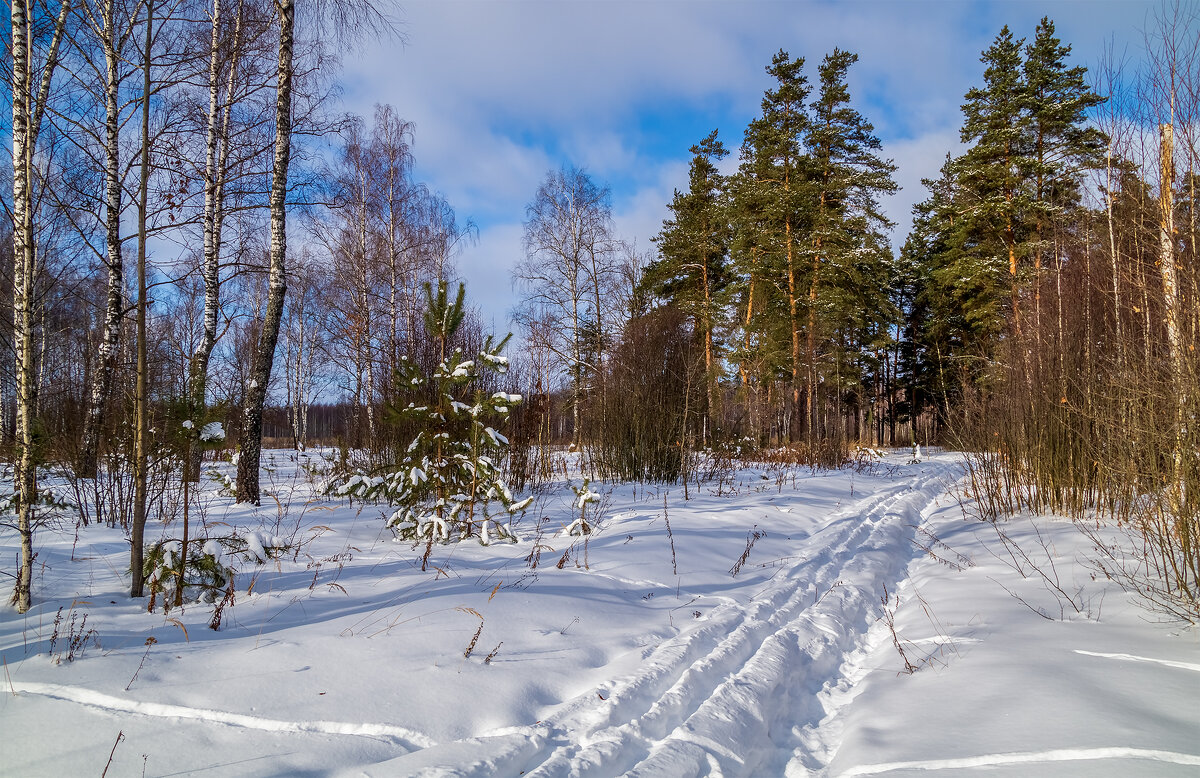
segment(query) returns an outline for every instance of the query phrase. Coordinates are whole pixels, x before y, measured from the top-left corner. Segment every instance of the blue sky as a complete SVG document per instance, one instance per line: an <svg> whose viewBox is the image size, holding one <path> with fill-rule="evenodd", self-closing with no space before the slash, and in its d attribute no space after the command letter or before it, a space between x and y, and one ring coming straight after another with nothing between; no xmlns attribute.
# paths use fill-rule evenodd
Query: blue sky
<svg viewBox="0 0 1200 778"><path fill-rule="evenodd" d="M770 83L763 70L778 49L806 58L810 82L823 55L838 47L860 55L849 77L853 101L875 125L886 155L896 160L901 191L884 203L902 242L912 204L925 196L919 180L935 174L947 151L956 148L963 94L983 78L979 56L1006 23L1018 37L1030 37L1044 14L1054 19L1059 37L1073 46L1072 62L1094 67L1107 45L1136 59L1159 2L1084 0L1065 2L811 2L763 0L687 2L680 0L406 0L396 14L404 41L375 39L343 55L342 84L346 109L370 117L374 103L389 103L416 126L417 175L479 226L479 240L457 258L469 297L498 329L505 330L513 296L508 270L520 258L524 208L549 169L568 163L586 168L596 181L611 186L617 233L648 251L674 189L685 187L689 148L715 127L734 154Z"/></svg>

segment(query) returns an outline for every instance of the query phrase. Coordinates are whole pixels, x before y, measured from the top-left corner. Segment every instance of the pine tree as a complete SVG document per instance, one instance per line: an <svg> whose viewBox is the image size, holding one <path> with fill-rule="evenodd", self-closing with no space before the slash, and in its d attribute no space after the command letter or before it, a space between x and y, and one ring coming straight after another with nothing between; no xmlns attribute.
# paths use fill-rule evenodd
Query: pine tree
<svg viewBox="0 0 1200 778"><path fill-rule="evenodd" d="M494 539L516 540L509 524L511 516L524 510L533 498L516 501L502 478L499 461L509 442L497 429L522 397L497 391L489 395L477 389L467 394L484 372L505 373L509 362L501 354L511 335L497 341L491 336L486 337L476 359L468 359L460 347L447 351L464 319L464 289L461 283L454 301L449 300L445 282L440 282L436 295L426 283L427 308L424 327L438 345L440 362L431 375L423 375L413 360L402 358L396 383L410 388L411 402L389 408L395 419L408 423L416 432L398 464L387 474L376 476L360 473L350 477L334 491L338 494L366 499L384 499L397 507L387 522L399 539L434 542L476 536L486 546Z"/></svg>
<svg viewBox="0 0 1200 778"><path fill-rule="evenodd" d="M1054 24L1045 17L1038 26L1033 43L1026 45L1005 26L981 59L987 66L984 86L967 91L961 137L974 144L958 159L948 159L937 181L924 181L932 196L916 209L913 232L905 249L907 260L920 266L921 287L916 303L926 319L916 334L926 367L916 371L925 375L927 391L939 396L944 416L968 387L985 388L1008 379L999 368L1019 352L1027 389L1036 384L1030 371L1042 364L1037 344L1019 345L1024 337L1042 338L1042 286L1048 256L1056 256L1055 270L1065 261L1051 241L1056 229L1078 215L1083 171L1102 164L1107 139L1097 130L1087 126L1086 112L1103 101L1086 86L1086 69L1065 65L1071 49L1054 36ZM1002 346L1013 342L1006 362Z"/></svg>
<svg viewBox="0 0 1200 778"><path fill-rule="evenodd" d="M899 268L907 297L906 316L907 363L904 369L914 395L929 399L935 407L939 427L949 421L953 410L959 407L964 387L977 382L991 347L999 333L995 328L1004 318L998 306L1004 299L1006 270L989 256L971 250L967 220L959 211L963 197L955 177L956 161L948 154L939 178L922 180L932 195L914 208L913 226L900 255ZM911 412L920 412L919 404Z"/></svg>
<svg viewBox="0 0 1200 778"><path fill-rule="evenodd" d="M809 162L804 143L811 122L805 102L811 90L803 73L804 58L791 58L786 51L779 50L766 72L776 81L776 88L767 91L762 102L762 115L747 127L741 153L742 163L734 190L740 259L746 284L745 348L741 358L758 363L758 372L773 363L785 363L790 383L791 424L788 437L797 441L806 434L803 410L812 389L801 363L801 341L809 292L802 268L802 237L812 229ZM776 351L787 344L790 350L785 360ZM783 306L782 316L765 314Z"/></svg>
<svg viewBox="0 0 1200 778"><path fill-rule="evenodd" d="M694 328L704 345L706 385L705 438L710 439L719 418L717 405L721 355L714 333L722 317L722 294L732 278L727 256L731 230L725 212L725 181L715 164L729 153L714 131L690 150L693 155L689 173L689 189L685 194L676 190L670 207L673 217L663 221L663 229L655 239L659 249L659 257L646 268L641 283L643 290L674 305L691 317Z"/></svg>
<svg viewBox="0 0 1200 778"><path fill-rule="evenodd" d="M973 144L956 165L959 182L968 196L960 204L974 234L972 241L984 265L993 256L1007 259L1012 316L1018 333L1021 329L1018 276L1020 259L1027 251L1028 232L1026 228L1030 197L1024 174L1029 150L1028 117L1025 111L1027 92L1021 72L1021 49L1025 39L1016 40L1006 25L980 60L987 66L984 75L985 87L968 90L962 109L964 116L961 140Z"/></svg>
<svg viewBox="0 0 1200 778"><path fill-rule="evenodd" d="M857 61L857 55L836 48L819 66L819 95L812 105L813 115L808 141L812 159L814 221L811 234L808 321L806 329L806 356L810 386L835 387L834 404L840 405L842 394L850 398L855 420L871 358L888 347L888 328L897 316L887 294L891 273L892 258L885 231L892 226L880 209L879 197L897 190L892 177L896 166L878 155L881 145L870 122L850 105L850 93L846 78L849 67ZM817 398L810 393L809 430L817 430ZM825 340L828 361L822 377L818 343Z"/></svg>
<svg viewBox="0 0 1200 778"><path fill-rule="evenodd" d="M728 182L731 230L730 257L734 278L728 289L736 313L733 323L734 343L729 353L730 360L738 367L740 400L748 406L749 436L759 444L767 442L765 424L760 401L764 391L770 396L775 381L789 375L791 362L788 302L776 282L777 255L769 251L774 241L767 204L771 196L757 182L745 160L747 148L743 147L743 168Z"/></svg>
<svg viewBox="0 0 1200 778"><path fill-rule="evenodd" d="M1089 88L1085 80L1086 68L1082 66L1067 67L1066 60L1072 48L1055 37L1054 23L1045 16L1037 27L1033 43L1027 45L1024 65L1025 107L1028 112L1028 155L1023 173L1030 182L1031 251L1034 274L1035 320L1041 319L1041 279L1047 254L1054 253L1048 237L1051 223L1079 205L1082 174L1086 169L1101 167L1107 139L1097 128L1088 126L1086 112L1105 101Z"/></svg>

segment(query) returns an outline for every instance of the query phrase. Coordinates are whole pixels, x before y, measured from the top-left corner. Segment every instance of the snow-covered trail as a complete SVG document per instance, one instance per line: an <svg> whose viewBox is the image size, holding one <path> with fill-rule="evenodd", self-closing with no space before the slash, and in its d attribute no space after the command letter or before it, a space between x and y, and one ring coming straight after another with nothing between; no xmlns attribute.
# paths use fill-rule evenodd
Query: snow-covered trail
<svg viewBox="0 0 1200 778"><path fill-rule="evenodd" d="M706 620L647 651L636 671L613 679L565 703L537 725L503 729L482 736L427 748L352 774L518 775L553 776L803 775L823 772L829 752L815 730L829 715L818 693L838 683L839 670L850 653L865 647L885 590L895 591L915 550L911 542L923 511L946 489L956 466L943 462L920 466L917 475L849 505L831 516L821 529L803 540L792 564L782 568L748 603L726 602L714 609Z"/></svg>
<svg viewBox="0 0 1200 778"><path fill-rule="evenodd" d="M1044 778L1142 775L1169 778L1196 773L1200 648L1195 631L1146 622L1144 610L1089 566L1090 538L1059 517L1012 517L1001 528L1076 599L1073 608L1026 566L1013 566L993 523L975 521L955 488L962 456L941 452L916 465L895 451L866 466L829 471L749 466L713 476L681 500L675 488L604 484L606 507L588 544L555 531L579 517L566 482L549 485L517 545L439 547L423 572L418 549L390 542L376 506L346 505L315 495L298 458L279 452L280 482L307 500L294 515L235 507L213 489L204 495L209 517L256 532L284 519L308 534L291 556L239 568L236 598L219 632L208 629L214 606L201 603L154 614L126 598L128 543L118 528L59 526L39 533L39 602L24 616L0 609L0 728L0 776L98 775L111 757L109 775L346 776L902 776L979 773ZM901 674L909 658L921 672Z"/></svg>

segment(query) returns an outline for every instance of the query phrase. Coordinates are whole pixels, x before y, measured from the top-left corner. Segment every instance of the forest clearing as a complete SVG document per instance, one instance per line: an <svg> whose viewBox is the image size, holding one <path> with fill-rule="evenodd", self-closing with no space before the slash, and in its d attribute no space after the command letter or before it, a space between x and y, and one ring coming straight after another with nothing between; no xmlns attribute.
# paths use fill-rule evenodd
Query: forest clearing
<svg viewBox="0 0 1200 778"><path fill-rule="evenodd" d="M985 773L1018 776L1195 776L1200 765L1200 4L1181 2L588 2L301 0L27 0L11 3L0 71L10 109L0 127L12 157L0 190L0 578L11 595L0 611L0 773L7 775L847 776Z"/></svg>
<svg viewBox="0 0 1200 778"><path fill-rule="evenodd" d="M961 494L962 457L941 452L914 463L910 452L886 454L831 472L790 465L739 465L683 486L594 485L600 500L588 504L591 536L562 534L579 515L578 500L562 476L541 489L530 516L515 525L520 543L436 545L423 573L420 548L393 540L379 507L320 497L321 453L266 452L270 497L259 510L234 504L218 477L207 478L192 507L212 533L255 534L252 551L225 559L238 568L230 596L151 613L125 595L127 544L118 528L64 524L40 534L39 603L23 617L6 610L0 625L5 671L0 707L5 733L3 773L20 776L101 774L118 775L758 775L899 776L987 767L990 775L1192 775L1200 765L1194 735L1199 726L1200 653L1192 633L1151 621L1131 598L1095 572L1093 541L1067 520L1021 516L1001 524L979 520Z"/></svg>

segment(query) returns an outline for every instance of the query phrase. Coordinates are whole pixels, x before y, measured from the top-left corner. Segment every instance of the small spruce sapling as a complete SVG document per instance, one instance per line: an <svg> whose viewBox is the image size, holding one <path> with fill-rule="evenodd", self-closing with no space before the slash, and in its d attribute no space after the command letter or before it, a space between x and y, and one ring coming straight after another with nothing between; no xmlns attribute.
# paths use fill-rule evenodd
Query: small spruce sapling
<svg viewBox="0 0 1200 778"><path fill-rule="evenodd" d="M577 497L573 506L579 510L579 515L565 531L565 535L589 535L592 531L592 525L588 523L586 516L586 510L588 503L601 501L600 493L591 490L588 479L584 478L582 485L578 488L571 484L571 489Z"/></svg>
<svg viewBox="0 0 1200 778"><path fill-rule="evenodd" d="M234 569L222 562L223 550L220 540L189 539L191 545L203 544L201 549L184 555L182 543L177 539L162 539L144 549L143 575L150 593L147 610L153 612L161 595L165 613L173 606L179 606L188 599L185 592L188 588L196 591L198 597L208 602L215 602L221 598L235 573Z"/></svg>
<svg viewBox="0 0 1200 778"><path fill-rule="evenodd" d="M358 473L334 490L336 494L367 499L384 499L397 507L387 522L400 540L447 542L475 536L486 546L496 539L516 541L510 524L511 516L526 509L533 498L517 501L503 480L499 463L509 442L498 430L522 396L499 392L490 395L472 388L485 371L503 375L508 369L508 359L500 354L512 335L498 340L488 335L475 359L467 359L461 348L447 350L464 318L462 283L453 302L448 299L445 282L440 282L436 293L426 284L427 309L424 324L439 346L441 361L430 376L423 375L413 361L402 357L397 379L419 400L389 410L418 430L396 467L381 477Z"/></svg>

